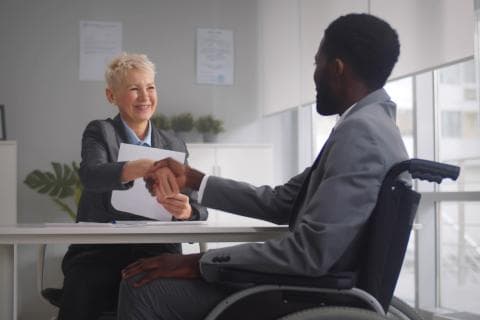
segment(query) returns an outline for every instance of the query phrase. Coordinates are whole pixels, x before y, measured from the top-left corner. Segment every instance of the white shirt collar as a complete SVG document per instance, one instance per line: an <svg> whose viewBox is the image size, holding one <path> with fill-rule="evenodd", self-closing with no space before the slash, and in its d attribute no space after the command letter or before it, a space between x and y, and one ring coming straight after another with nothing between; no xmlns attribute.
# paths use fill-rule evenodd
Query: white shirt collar
<svg viewBox="0 0 480 320"><path fill-rule="evenodd" d="M150 146L152 145L151 140L151 125L149 120L148 126L147 133L144 139L142 140L141 140L137 137L135 133L121 117L120 118L126 130L127 135L127 139L130 144L139 145L146 145Z"/></svg>

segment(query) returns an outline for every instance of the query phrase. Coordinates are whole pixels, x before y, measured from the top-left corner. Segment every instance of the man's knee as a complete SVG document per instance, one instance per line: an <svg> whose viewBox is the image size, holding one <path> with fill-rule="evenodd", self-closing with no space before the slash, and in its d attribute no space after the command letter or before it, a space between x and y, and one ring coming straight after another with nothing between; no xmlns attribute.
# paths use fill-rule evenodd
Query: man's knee
<svg viewBox="0 0 480 320"><path fill-rule="evenodd" d="M151 303L147 303L156 297L149 297L151 292L148 290L148 286L136 287L133 286L137 278L126 279L121 281L118 300L117 319L120 320L130 320L151 319L155 319Z"/></svg>

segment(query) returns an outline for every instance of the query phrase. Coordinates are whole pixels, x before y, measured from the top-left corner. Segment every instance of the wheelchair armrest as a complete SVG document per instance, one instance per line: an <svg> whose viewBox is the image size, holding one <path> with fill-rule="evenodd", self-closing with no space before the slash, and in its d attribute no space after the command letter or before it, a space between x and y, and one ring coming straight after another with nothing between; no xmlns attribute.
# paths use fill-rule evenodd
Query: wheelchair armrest
<svg viewBox="0 0 480 320"><path fill-rule="evenodd" d="M319 277L298 276L290 275L264 273L238 269L234 268L221 268L219 271L219 280L222 282L238 283L269 284L310 287L314 287L332 289L350 289L354 287L356 283L356 274L353 272L344 272L332 273Z"/></svg>

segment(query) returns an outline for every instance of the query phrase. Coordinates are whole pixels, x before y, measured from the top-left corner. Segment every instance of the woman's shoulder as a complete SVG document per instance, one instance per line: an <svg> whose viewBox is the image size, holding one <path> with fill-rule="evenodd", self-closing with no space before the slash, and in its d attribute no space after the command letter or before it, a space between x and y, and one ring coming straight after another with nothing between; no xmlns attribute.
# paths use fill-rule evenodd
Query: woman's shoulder
<svg viewBox="0 0 480 320"><path fill-rule="evenodd" d="M106 127L110 127L114 128L115 126L115 119L109 118L105 118L107 119L98 119L92 120L87 124L86 129L101 129Z"/></svg>
<svg viewBox="0 0 480 320"><path fill-rule="evenodd" d="M186 152L186 145L184 141L176 136L173 132L159 129L153 126L153 131L154 131L161 142L161 144L168 146L171 150L175 151Z"/></svg>

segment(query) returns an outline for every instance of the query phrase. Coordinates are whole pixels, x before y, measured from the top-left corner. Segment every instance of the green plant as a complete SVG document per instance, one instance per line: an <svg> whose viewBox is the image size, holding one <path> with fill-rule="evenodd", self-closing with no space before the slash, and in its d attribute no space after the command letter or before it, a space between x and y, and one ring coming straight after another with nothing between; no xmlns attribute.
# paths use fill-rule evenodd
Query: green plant
<svg viewBox="0 0 480 320"><path fill-rule="evenodd" d="M45 171L35 170L28 174L24 182L27 186L41 194L45 194L49 196L54 203L55 203L73 219L75 220L76 216L76 209L78 205L83 188L78 175L79 166L73 161L71 165L52 162L53 171ZM75 210L72 209L66 200L71 197L73 197L75 208Z"/></svg>
<svg viewBox="0 0 480 320"><path fill-rule="evenodd" d="M163 130L170 130L171 128L171 124L170 119L165 115L160 113L156 113L151 119L156 128Z"/></svg>
<svg viewBox="0 0 480 320"><path fill-rule="evenodd" d="M186 132L191 131L194 127L194 119L191 113L181 113L183 114L176 115L171 117L171 125L172 129L176 132L180 132L182 131Z"/></svg>
<svg viewBox="0 0 480 320"><path fill-rule="evenodd" d="M212 116L210 115L206 115L208 116L203 116L198 118L195 123L195 126L197 130L201 133L210 133L217 134L224 131L223 122L222 120L216 119Z"/></svg>

